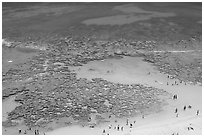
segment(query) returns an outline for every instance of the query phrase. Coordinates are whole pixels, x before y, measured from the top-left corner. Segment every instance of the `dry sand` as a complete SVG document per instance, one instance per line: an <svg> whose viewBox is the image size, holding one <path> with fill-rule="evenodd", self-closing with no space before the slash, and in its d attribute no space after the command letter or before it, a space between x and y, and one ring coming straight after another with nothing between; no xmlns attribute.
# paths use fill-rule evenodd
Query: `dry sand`
<svg viewBox="0 0 204 137"><path fill-rule="evenodd" d="M170 85L179 80L173 79L169 79L166 74L163 74L158 71L150 64L142 61L142 58L125 57L122 59L109 59L101 61L94 61L87 64L81 67L76 67L71 69L77 71L78 77L90 79L92 78L99 77L107 80L112 82L128 84L133 83L138 83L156 87L165 90L170 93L179 95L177 100L170 100L168 106L164 108L164 110L158 113L149 115L144 118L139 117L135 117L129 118L130 122L136 121L132 128L126 125L126 119L120 119L117 123L113 122L103 124L98 126L94 128L75 126L71 126L60 128L50 132L45 133L48 134L82 134L80 135L89 134L119 134L160 134L164 135L165 134L169 135L174 134L191 134L202 135L202 89L201 85L193 85L189 83L185 84L184 82L177 85ZM124 126L124 131L119 131L113 128L118 125ZM193 107L184 111L182 107L190 105ZM176 117L175 108L178 108L178 117ZM198 110L200 110L200 113L197 117L196 112ZM193 130L188 130L188 127L193 127ZM103 129L105 129L107 133L102 133ZM111 129L108 128L108 125L112 125ZM166 85L168 81L169 85Z"/></svg>

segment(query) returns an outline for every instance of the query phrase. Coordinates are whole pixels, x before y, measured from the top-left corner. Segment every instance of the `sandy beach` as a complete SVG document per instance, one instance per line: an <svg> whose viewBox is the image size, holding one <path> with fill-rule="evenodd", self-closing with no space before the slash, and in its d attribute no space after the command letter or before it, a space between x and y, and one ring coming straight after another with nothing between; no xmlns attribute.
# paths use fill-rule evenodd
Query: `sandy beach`
<svg viewBox="0 0 204 137"><path fill-rule="evenodd" d="M202 20L202 2L171 3L145 2L76 2L2 2L2 135L9 135L202 135Z"/></svg>
<svg viewBox="0 0 204 137"><path fill-rule="evenodd" d="M164 135L175 134L202 134L202 89L201 85L195 85L188 83L181 83L176 79L172 79L168 78L168 75L161 73L157 70L150 64L145 62L140 58L129 57L125 57L121 60L115 59L109 59L101 61L97 61L91 62L81 67L74 68L78 75L78 77L85 78L89 79L99 77L115 83L131 84L140 82L142 84L153 86L166 91L174 95L178 95L178 100L169 99L168 104L160 113L148 115L143 119L142 116L129 118L130 123L134 123L132 128L126 125L126 119L121 120L116 123L114 121L101 125L97 126L94 128L75 126L71 126L62 128L46 133L47 134L98 134L108 134L112 135L123 134L123 135L128 134L160 134ZM124 126L124 131L113 129L119 125L120 127ZM193 107L189 109L183 110L184 106L188 106L189 104ZM175 111L176 107L178 110L178 117L176 117ZM187 127L192 127L195 129L189 131ZM199 115L195 115L197 110L200 111ZM176 80L179 85L173 85ZM113 125L111 129L108 129L109 125ZM105 129L107 133L102 133L103 129ZM90 68L94 68L94 71L90 71ZM111 72L113 73L107 73L107 71ZM168 81L169 85L166 85ZM80 130L80 133L76 131ZM150 72L150 75L147 74ZM133 122L136 121L136 123Z"/></svg>

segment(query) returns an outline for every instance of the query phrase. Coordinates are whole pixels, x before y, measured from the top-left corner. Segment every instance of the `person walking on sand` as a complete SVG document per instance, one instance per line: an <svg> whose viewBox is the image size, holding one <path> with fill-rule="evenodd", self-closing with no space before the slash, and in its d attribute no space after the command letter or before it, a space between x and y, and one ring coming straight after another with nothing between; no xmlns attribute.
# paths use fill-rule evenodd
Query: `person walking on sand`
<svg viewBox="0 0 204 137"><path fill-rule="evenodd" d="M118 132L120 128L118 124L117 128Z"/></svg>
<svg viewBox="0 0 204 137"><path fill-rule="evenodd" d="M173 100L177 99L177 95L176 94L173 96Z"/></svg>
<svg viewBox="0 0 204 137"><path fill-rule="evenodd" d="M105 129L104 128L103 133L105 133Z"/></svg>
<svg viewBox="0 0 204 137"><path fill-rule="evenodd" d="M177 107L175 110L175 113L179 112L178 111Z"/></svg>
<svg viewBox="0 0 204 137"><path fill-rule="evenodd" d="M19 134L21 134L21 129L19 129Z"/></svg>
<svg viewBox="0 0 204 137"><path fill-rule="evenodd" d="M184 106L184 112L186 110L186 106Z"/></svg>
<svg viewBox="0 0 204 137"><path fill-rule="evenodd" d="M150 75L150 72L147 74Z"/></svg>
<svg viewBox="0 0 204 137"><path fill-rule="evenodd" d="M199 110L197 110L196 115L199 115Z"/></svg>

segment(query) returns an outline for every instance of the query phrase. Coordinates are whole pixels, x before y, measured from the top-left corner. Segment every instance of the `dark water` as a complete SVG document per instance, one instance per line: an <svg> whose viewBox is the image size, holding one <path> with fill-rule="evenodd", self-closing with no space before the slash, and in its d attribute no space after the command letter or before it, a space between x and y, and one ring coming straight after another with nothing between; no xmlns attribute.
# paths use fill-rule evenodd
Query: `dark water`
<svg viewBox="0 0 204 137"><path fill-rule="evenodd" d="M202 3L164 3L122 3L39 3L20 3L4 2L3 5L2 18L3 38L24 39L27 37L30 37L34 39L42 39L48 36L54 35L58 34L64 36L70 35L85 36L95 36L99 38L111 39L124 37L127 38L140 40L145 39L177 39L187 38L198 33L202 34L202 24L198 24L197 22L202 20ZM117 25L113 26L105 25L92 25L88 26L80 22L91 18L95 18L115 15L124 14L118 11L113 10L114 6L124 5L125 4L132 4L141 8L145 10L151 11L166 12L174 12L177 16L173 17L165 18L165 22L161 22L160 19L154 19L142 22L146 23L150 23L154 25L150 28L143 28L137 24L140 22L136 22L126 25ZM167 32L171 30L165 28L168 22L173 22L178 25L172 35Z"/></svg>

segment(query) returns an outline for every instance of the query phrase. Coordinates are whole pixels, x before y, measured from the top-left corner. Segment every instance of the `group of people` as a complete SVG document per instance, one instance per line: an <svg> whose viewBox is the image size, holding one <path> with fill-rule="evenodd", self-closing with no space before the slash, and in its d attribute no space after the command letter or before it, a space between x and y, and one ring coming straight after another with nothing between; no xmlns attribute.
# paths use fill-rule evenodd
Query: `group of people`
<svg viewBox="0 0 204 137"><path fill-rule="evenodd" d="M179 85L179 81L178 83L176 80L175 82L171 84L172 86L175 85ZM167 85L171 85L169 84L171 83L167 82ZM181 84L183 82L181 81L180 81ZM186 85L186 81L184 84Z"/></svg>
<svg viewBox="0 0 204 137"><path fill-rule="evenodd" d="M190 105L186 106L186 104L183 108L184 112L187 108L190 109L193 107ZM176 94L174 95L173 96L173 100L174 100L178 99L178 95ZM199 115L199 110L197 110L196 113L196 115ZM178 111L177 107L175 110L175 113L179 112ZM178 118L178 113L177 116Z"/></svg>
<svg viewBox="0 0 204 137"><path fill-rule="evenodd" d="M40 135L38 128L37 130L34 130L34 134L36 135ZM23 133L22 132L21 128L20 130L19 128L19 134ZM23 134L27 134L27 129L26 131L25 129ZM32 129L30 127L28 130L32 131ZM44 134L45 136L45 133Z"/></svg>
<svg viewBox="0 0 204 137"><path fill-rule="evenodd" d="M119 131L124 131L124 126L122 126L118 125L113 128L112 125L110 125L108 126L109 130L112 129ZM126 126L129 126L129 129L133 128L133 124L134 122L135 125L136 121L133 122L133 123L130 123L128 119L126 121ZM102 133L107 135L111 135L108 133L107 134L107 130L103 129Z"/></svg>

